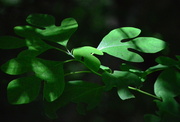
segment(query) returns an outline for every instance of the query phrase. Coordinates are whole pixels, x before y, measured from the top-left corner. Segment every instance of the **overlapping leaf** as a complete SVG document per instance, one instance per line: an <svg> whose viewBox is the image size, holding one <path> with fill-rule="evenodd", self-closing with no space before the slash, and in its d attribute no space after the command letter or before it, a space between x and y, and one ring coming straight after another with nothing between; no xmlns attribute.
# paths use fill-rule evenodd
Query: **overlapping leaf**
<svg viewBox="0 0 180 122"><path fill-rule="evenodd" d="M44 81L44 97L45 97L47 101L53 101L59 97L62 93L64 89L64 79L63 66L61 62L56 62L44 60L37 59L36 57L49 49L54 48L43 41L44 40L52 41L60 44L64 46L66 46L69 39L72 34L77 28L77 24L75 20L71 18L68 18L62 21L61 26L55 26L55 22L54 17L44 14L33 14L29 16L28 15L27 22L32 25L34 26L18 26L14 28L15 33L20 36L24 38L24 39L8 36L1 37L0 40L2 44L0 48L5 49L9 49L18 48L26 46L29 48L19 53L17 57L8 61L8 62L3 65L1 69L8 74L13 75L17 75L25 73L32 72L33 71L37 77ZM18 101L18 98L17 93L16 95L17 99ZM18 81L14 80L16 81L12 81L12 83ZM27 83L29 87L32 86ZM28 78L24 78L25 80L27 79L28 81ZM15 102L20 103L17 101L12 101ZM25 101L23 102L27 102L29 101Z"/></svg>
<svg viewBox="0 0 180 122"><path fill-rule="evenodd" d="M45 97L47 101L51 102L57 99L62 93L64 89L65 84L64 82L64 78L63 63L61 62L50 61L39 59L33 59L31 65L32 63L32 69L35 73L36 76L43 80L44 80L44 88L43 92L44 96Z"/></svg>
<svg viewBox="0 0 180 122"><path fill-rule="evenodd" d="M142 52L147 53L155 53L165 48L165 43L161 40L156 38L150 37L142 37L134 38L136 37L140 34L141 30L136 28L130 27L122 27L124 28L120 28L112 30L109 34L106 35L100 43L97 49L102 50L102 51L107 53L110 55L120 58L124 60L135 62L143 62L143 59L139 54L129 50L132 49ZM124 42L122 41L126 39L130 39L130 41L126 41Z"/></svg>
<svg viewBox="0 0 180 122"><path fill-rule="evenodd" d="M169 66L173 66L178 65L178 61L175 60L169 57L159 56L161 57L156 58L156 62L163 65Z"/></svg>
<svg viewBox="0 0 180 122"><path fill-rule="evenodd" d="M51 48L52 47L46 44L46 43L41 40L37 38L33 38L29 39L25 39L24 42L27 44L25 45L29 48L26 50L24 50L19 53L17 57L8 61L4 64L1 67L2 70L6 73L12 75L17 75L22 74L27 72L31 69L30 65L31 67L31 60L35 58L40 54L45 51Z"/></svg>
<svg viewBox="0 0 180 122"><path fill-rule="evenodd" d="M78 26L77 22L72 18L69 18L65 19L62 21L60 26L56 26L55 24L55 20L53 16L48 15L44 14L32 14L28 16L26 21L30 24L39 27L44 28L46 29L35 29L34 31L38 37L39 37L46 40L56 42L61 45L66 46L69 39L72 34L74 33ZM20 31L20 28L19 30L16 31ZM40 21L41 20L43 21Z"/></svg>
<svg viewBox="0 0 180 122"><path fill-rule="evenodd" d="M132 73L125 71L114 71L114 73L112 73L104 72L102 76L103 80L103 81L105 84L106 91L107 90L109 90L113 88L113 87L117 87L118 91L117 92L119 96L122 100L133 98L136 97L129 91L128 86L129 85L137 86L138 87L141 83L141 81L138 76Z"/></svg>
<svg viewBox="0 0 180 122"><path fill-rule="evenodd" d="M62 93L64 89L64 80L63 67L61 62L58 62L59 64L57 67L57 61L56 63L52 61L41 60L37 58L36 57L43 52L51 48L52 47L48 45L41 40L37 38L33 39L32 38L30 39L26 39L26 43L28 47L28 49L23 51L22 52L18 54L17 58L13 59L12 59L6 63L2 66L2 70L7 73L12 75L16 75L28 72L35 72L36 76L45 81L44 90L44 97L49 101L53 101L59 97ZM46 74L45 77L40 77L44 74ZM19 96L15 96L13 97L17 97Z"/></svg>
<svg viewBox="0 0 180 122"><path fill-rule="evenodd" d="M73 52L74 57L78 60L81 61L88 67L92 70L97 71L99 70L101 63L98 58L95 57L94 54L101 55L103 55L103 52L95 48L89 46L85 46L83 47L74 49Z"/></svg>

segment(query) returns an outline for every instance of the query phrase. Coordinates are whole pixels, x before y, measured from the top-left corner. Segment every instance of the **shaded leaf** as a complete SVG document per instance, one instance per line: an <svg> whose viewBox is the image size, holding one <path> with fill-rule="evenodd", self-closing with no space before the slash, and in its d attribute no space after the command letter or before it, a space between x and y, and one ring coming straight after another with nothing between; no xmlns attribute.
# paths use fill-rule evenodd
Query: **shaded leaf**
<svg viewBox="0 0 180 122"><path fill-rule="evenodd" d="M14 27L14 32L18 35L25 38L41 38L41 35L36 31L38 31L42 30L37 28L27 25L23 26L18 26Z"/></svg>
<svg viewBox="0 0 180 122"><path fill-rule="evenodd" d="M70 81L66 83L64 92L63 93L56 101L50 103L48 102L45 103L45 111L48 116L52 118L56 117L56 111L61 107L69 103L69 102L73 102L77 103L80 108L78 109L82 112L86 112L85 111L81 111L82 109L87 111L95 107L100 101L100 99L104 90L104 87L97 84L83 81L78 80L76 81ZM80 103L84 103L88 105L83 107L82 108L82 104Z"/></svg>
<svg viewBox="0 0 180 122"><path fill-rule="evenodd" d="M141 83L141 81L138 76L132 73L125 71L114 71L114 73L113 74L106 72L102 74L103 81L105 84L105 86L106 90L110 90L114 87L117 87L118 91L117 91L120 98L123 100L131 98L134 98L134 95L131 93L130 92L128 88L128 85L139 86Z"/></svg>
<svg viewBox="0 0 180 122"><path fill-rule="evenodd" d="M141 80L143 83L146 79L146 73L143 71L142 71L135 67L129 64L123 63L120 65L120 70L124 71L128 71L137 75L137 77L138 75Z"/></svg>
<svg viewBox="0 0 180 122"><path fill-rule="evenodd" d="M154 90L155 90L155 94L159 97L161 97L165 99L170 97L174 97L180 94L180 88L179 90L180 84L180 72L172 68L170 68L166 70L161 73L158 77L155 83Z"/></svg>
<svg viewBox="0 0 180 122"><path fill-rule="evenodd" d="M53 16L45 14L32 14L28 16L26 20L29 24L39 27L46 27L51 26L55 24L55 18Z"/></svg>
<svg viewBox="0 0 180 122"><path fill-rule="evenodd" d="M102 51L99 50L95 48L89 46L85 46L83 47L77 48L73 50L73 54L75 58L76 59L84 63L86 66L92 70L97 71L99 70L101 63L98 58L95 57L94 54L101 55L103 55Z"/></svg>
<svg viewBox="0 0 180 122"><path fill-rule="evenodd" d="M144 117L144 122L161 122L161 118L155 115L150 114L146 114Z"/></svg>
<svg viewBox="0 0 180 122"><path fill-rule="evenodd" d="M179 95L180 95L180 72L172 68L168 68L159 75L155 83L154 88L155 93L157 96L162 98L162 101L156 101L158 107L161 115L165 116L164 117L169 115L170 119L171 118L170 116L178 117L180 114L180 106L174 98L175 97Z"/></svg>
<svg viewBox="0 0 180 122"><path fill-rule="evenodd" d="M150 74L157 71L163 70L167 68L168 68L168 66L160 64L150 67L145 71L146 75Z"/></svg>
<svg viewBox="0 0 180 122"><path fill-rule="evenodd" d="M32 102L37 97L39 93L41 82L42 81L38 78L34 76L30 76L28 77L22 77L11 81L8 85L7 89L8 101L12 104L24 104Z"/></svg>
<svg viewBox="0 0 180 122"><path fill-rule="evenodd" d="M176 55L176 57L180 62L180 55Z"/></svg>
<svg viewBox="0 0 180 122"><path fill-rule="evenodd" d="M108 54L124 60L135 62L142 62L144 61L142 57L138 54L129 50L129 49L133 49L141 52L148 53L155 53L164 49L165 45L165 44L162 40L151 37L140 37L136 38L134 37L136 37L140 34L141 30L137 28L129 27L122 27L124 28L120 28L112 30L109 34L106 35L100 43L97 49L101 50L104 52L108 53ZM132 40L123 42L124 39L130 39ZM134 40L132 38L135 38Z"/></svg>
<svg viewBox="0 0 180 122"><path fill-rule="evenodd" d="M65 84L64 82L64 78L63 63L61 62L51 61L39 59L33 59L32 62L32 69L35 73L36 76L45 81L44 84L44 96L48 102L51 102L55 100L63 93Z"/></svg>
<svg viewBox="0 0 180 122"><path fill-rule="evenodd" d="M0 48L3 49L11 49L20 48L26 46L25 40L15 37L11 36L1 36L0 39Z"/></svg>
<svg viewBox="0 0 180 122"><path fill-rule="evenodd" d="M178 61L175 60L171 58L163 56L158 56L160 57L156 58L156 62L163 65L170 66L174 66L178 64Z"/></svg>

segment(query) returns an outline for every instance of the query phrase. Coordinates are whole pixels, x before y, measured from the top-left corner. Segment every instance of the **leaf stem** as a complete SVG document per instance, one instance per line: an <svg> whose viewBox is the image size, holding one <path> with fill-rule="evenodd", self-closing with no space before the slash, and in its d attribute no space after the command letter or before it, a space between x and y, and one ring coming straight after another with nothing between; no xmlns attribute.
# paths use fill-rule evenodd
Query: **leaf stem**
<svg viewBox="0 0 180 122"><path fill-rule="evenodd" d="M90 71L78 71L74 72L70 72L63 75L66 76L75 74L88 73L93 73Z"/></svg>
<svg viewBox="0 0 180 122"><path fill-rule="evenodd" d="M91 71L91 72L101 77L102 77L102 74L99 73L92 70Z"/></svg>
<svg viewBox="0 0 180 122"><path fill-rule="evenodd" d="M63 61L63 63L70 63L68 62L78 61L75 59L71 59L69 60Z"/></svg>
<svg viewBox="0 0 180 122"><path fill-rule="evenodd" d="M53 47L53 48L62 52L69 55L69 53L64 50L61 49L56 47Z"/></svg>
<svg viewBox="0 0 180 122"><path fill-rule="evenodd" d="M149 93L136 88L129 86L128 87L129 89L140 92L140 93L150 96L159 100L162 101L162 99L161 98Z"/></svg>

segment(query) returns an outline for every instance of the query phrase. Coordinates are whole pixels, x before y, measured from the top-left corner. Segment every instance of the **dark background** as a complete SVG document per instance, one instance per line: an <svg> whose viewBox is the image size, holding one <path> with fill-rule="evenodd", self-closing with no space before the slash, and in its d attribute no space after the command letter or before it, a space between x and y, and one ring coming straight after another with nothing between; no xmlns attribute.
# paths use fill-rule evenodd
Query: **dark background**
<svg viewBox="0 0 180 122"><path fill-rule="evenodd" d="M104 36L113 29L126 26L141 28L142 32L141 36L150 36L157 37L166 41L169 47L160 53L149 55L151 54L145 54L145 63L135 64L136 65L143 69L145 69L156 64L153 60L159 55L163 55L173 57L176 55L180 54L179 30L180 24L180 4L178 0L70 0L0 0L0 36L5 35L15 35L13 31L13 26L23 25L27 24L25 20L28 15L34 13L41 13L53 15L56 19L56 24L59 25L62 20L69 17L72 17L76 19L79 25L78 29L70 40L68 47L71 48L87 45L96 47ZM121 101L116 94L116 88L109 93L106 94L101 103L96 109L89 112L85 115L80 115L76 112L76 108L74 104L71 104L63 108L58 111L59 118L52 122L131 122L143 122L143 114L152 113L157 110L153 101L153 98L134 92L138 98L125 101ZM0 73L0 79L1 77L0 86L0 120L8 122L14 121L23 122L50 122L50 120L44 116L41 102L36 101L30 104L26 105L13 106L8 104L6 96L6 87L9 81L16 77L14 76L9 76L1 72ZM20 50L0 50L0 64L4 63L8 60L16 56ZM101 59L103 63L108 65L113 69L118 69L121 61L122 60L106 56ZM157 75L152 75L144 85L143 89L153 94L153 85ZM45 58L50 58L54 59L60 57L57 52L53 51L48 53ZM91 79L95 82L100 80L93 76L86 76L87 79Z"/></svg>

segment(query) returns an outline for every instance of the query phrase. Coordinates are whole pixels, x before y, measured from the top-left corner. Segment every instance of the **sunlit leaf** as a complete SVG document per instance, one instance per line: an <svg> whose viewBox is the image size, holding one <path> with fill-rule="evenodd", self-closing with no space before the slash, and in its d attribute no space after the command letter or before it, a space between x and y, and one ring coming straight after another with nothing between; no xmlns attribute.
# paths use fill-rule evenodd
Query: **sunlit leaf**
<svg viewBox="0 0 180 122"><path fill-rule="evenodd" d="M28 60L24 60L17 58L13 58L15 59L12 59L8 61L4 64L1 66L1 70L6 73L12 75L17 75L25 73L29 70L30 70L30 67L28 62L26 61Z"/></svg>
<svg viewBox="0 0 180 122"><path fill-rule="evenodd" d="M102 65L100 65L100 69L104 70L102 71L108 71L106 72L112 73L112 71L109 67Z"/></svg>
<svg viewBox="0 0 180 122"><path fill-rule="evenodd" d="M137 53L134 52L129 49L131 49L146 53L155 53L165 48L165 43L161 40L156 38L150 37L142 37L135 38L140 34L141 30L136 28L130 27L122 27L124 28L120 28L112 30L110 33L106 35L100 43L97 49L101 50L104 52L108 53L108 54L124 60L135 62L142 62L144 61L142 57ZM128 41L122 42L126 39L130 39L130 41ZM135 39L133 39L134 37Z"/></svg>
<svg viewBox="0 0 180 122"><path fill-rule="evenodd" d="M43 52L51 48L52 47L48 45L41 40L37 39L34 39L30 38L32 39L27 39L25 40L26 44L27 47L28 45L28 49L22 51L18 54L17 58L12 59L8 61L4 64L3 64L1 68L2 70L3 71L8 74L13 75L17 75L21 74L26 73L26 72L31 70L31 60L35 58L35 57L39 55Z"/></svg>
<svg viewBox="0 0 180 122"><path fill-rule="evenodd" d="M164 49L165 47L165 42L159 39L152 37L139 37L132 40L132 41L135 47L132 49L135 49L141 52L148 53L155 53L160 51Z"/></svg>
<svg viewBox="0 0 180 122"><path fill-rule="evenodd" d="M1 36L0 39L0 48L3 49L9 49L20 48L26 46L25 40L15 37L11 36Z"/></svg>
<svg viewBox="0 0 180 122"><path fill-rule="evenodd" d="M64 46L66 46L68 41L71 36L75 31L77 29L78 25L75 19L71 18L64 19L61 23L61 25L56 27L54 17L50 16L51 15L41 14L32 14L28 16L26 21L30 24L40 27L45 27L45 29L39 29L37 28L35 29L31 27L31 34L33 31L34 35L42 39L55 42ZM25 29L27 30L26 27ZM43 21L40 21L41 20Z"/></svg>
<svg viewBox="0 0 180 122"><path fill-rule="evenodd" d="M63 63L61 62L51 61L39 59L36 59L32 60L32 69L35 73L36 76L43 80L44 80L44 96L46 99L46 100L50 102L55 100L63 93L65 84L64 82L64 78Z"/></svg>
<svg viewBox="0 0 180 122"><path fill-rule="evenodd" d="M32 102L37 97L39 93L41 82L42 81L38 78L33 76L28 76L30 77L22 77L11 81L8 85L7 89L8 101L12 104L24 104Z"/></svg>
<svg viewBox="0 0 180 122"><path fill-rule="evenodd" d="M83 62L84 64L92 70L97 71L99 70L101 63L98 58L95 57L94 54L101 55L103 55L102 51L99 50L95 48L87 46L79 48L77 48L73 50L73 54L76 59Z"/></svg>

